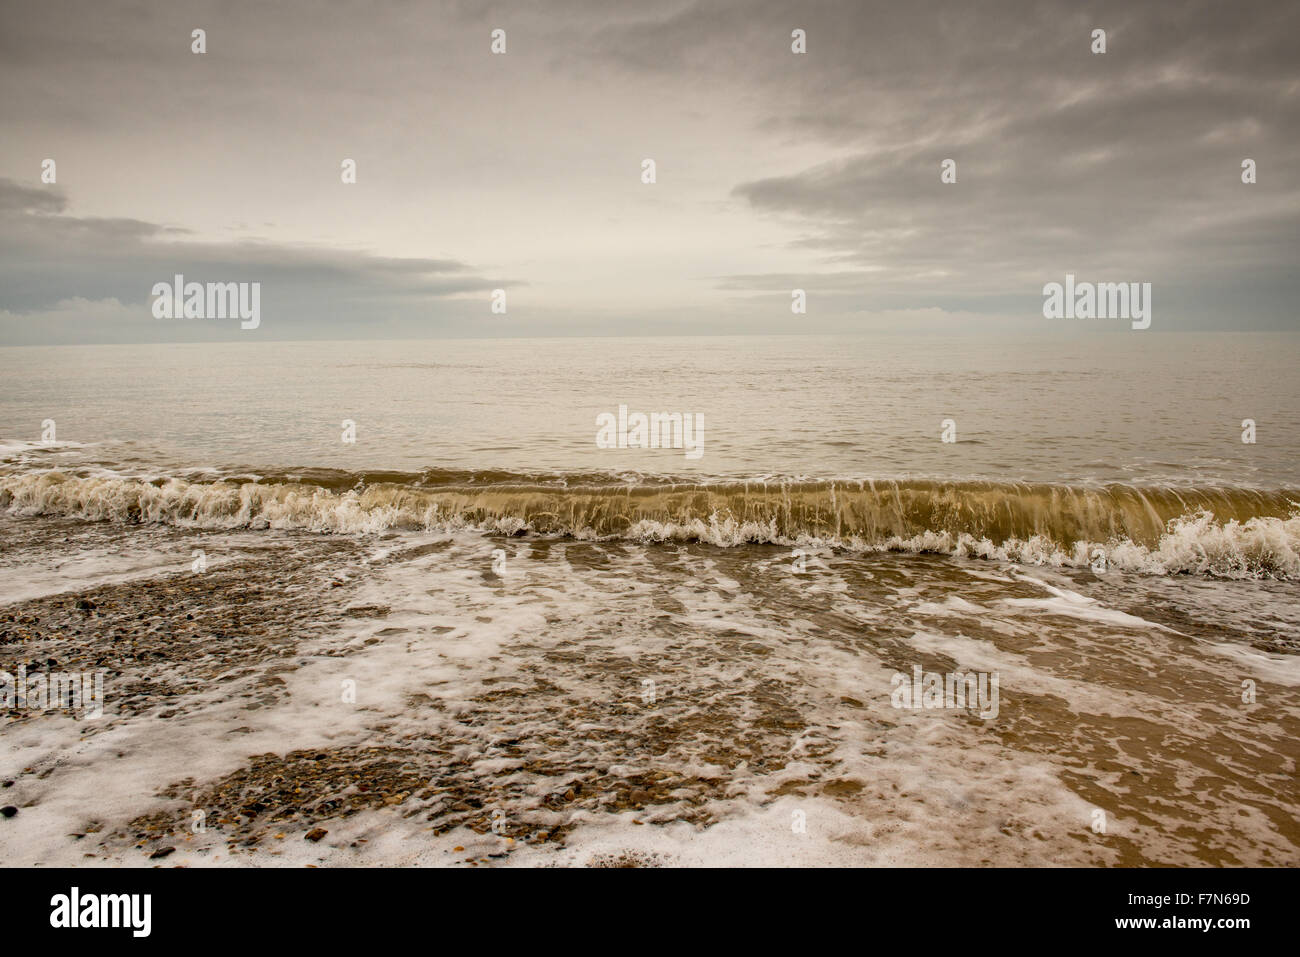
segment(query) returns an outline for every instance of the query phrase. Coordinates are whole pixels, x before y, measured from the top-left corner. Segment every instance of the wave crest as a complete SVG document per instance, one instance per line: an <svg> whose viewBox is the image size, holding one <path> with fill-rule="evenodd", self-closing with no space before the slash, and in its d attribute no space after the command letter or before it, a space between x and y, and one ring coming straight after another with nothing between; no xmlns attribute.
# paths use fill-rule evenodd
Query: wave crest
<svg viewBox="0 0 1300 957"><path fill-rule="evenodd" d="M214 528L270 528L353 534L398 529L472 528L500 534L558 534L582 538L704 542L728 547L747 543L816 544L862 550L936 553L1030 563L1117 568L1160 574L1187 572L1234 578L1259 577L1300 578L1300 492L1217 488L1082 487L1023 483L907 481L762 481L701 484L643 481L634 484L593 481L590 475L545 482L497 473L485 484L481 475L441 476L437 484L406 480L367 484L353 475L351 489L336 477L328 481L139 479L72 475L54 470L0 476L0 506L18 514L54 514L94 520L188 524Z"/></svg>

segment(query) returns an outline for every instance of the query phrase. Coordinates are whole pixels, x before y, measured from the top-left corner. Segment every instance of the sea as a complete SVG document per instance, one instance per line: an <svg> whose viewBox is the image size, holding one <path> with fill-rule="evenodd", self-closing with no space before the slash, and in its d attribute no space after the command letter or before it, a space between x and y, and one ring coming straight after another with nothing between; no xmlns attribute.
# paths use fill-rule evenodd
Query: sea
<svg viewBox="0 0 1300 957"><path fill-rule="evenodd" d="M130 708L113 691L139 664L112 667L99 726L57 711L0 725L0 774L16 779L30 831L0 830L7 861L79 863L82 852L64 835L164 812L183 818L258 755L394 748L422 782L391 803L357 805L320 842L298 840L269 863L486 864L1300 864L1300 377L1300 335L1194 333L780 336L201 343L0 348L0 611L55 607L104 590L186 586L187 625L230 613L231 589L202 591L201 581L225 568L234 588L281 589L275 604L301 603L292 648L244 669L219 654L234 624L193 636L192 651L149 674L174 689L165 703L135 689ZM223 843L191 834L178 862L234 863ZM25 654L0 634L0 667L13 672ZM102 850L109 862L134 861L127 839ZM277 677L269 701L240 692Z"/></svg>

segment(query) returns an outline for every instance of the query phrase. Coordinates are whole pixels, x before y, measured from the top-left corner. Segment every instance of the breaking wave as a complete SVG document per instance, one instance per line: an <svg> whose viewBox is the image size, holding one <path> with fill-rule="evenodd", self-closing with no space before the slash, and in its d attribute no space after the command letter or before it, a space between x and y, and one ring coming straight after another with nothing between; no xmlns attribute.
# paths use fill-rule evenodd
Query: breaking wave
<svg viewBox="0 0 1300 957"><path fill-rule="evenodd" d="M857 550L923 552L1056 565L1100 565L1157 574L1197 573L1229 578L1300 578L1300 490L1110 486L1093 487L965 481L730 481L687 483L649 477L623 478L593 474L542 476L500 472L350 473L326 470L205 480L194 477L145 479L44 470L0 476L0 506L15 514L41 514L130 523L172 523L214 528L279 528L355 534L389 530L473 528L500 534L566 535L578 538L705 542L726 547L751 543L824 545Z"/></svg>

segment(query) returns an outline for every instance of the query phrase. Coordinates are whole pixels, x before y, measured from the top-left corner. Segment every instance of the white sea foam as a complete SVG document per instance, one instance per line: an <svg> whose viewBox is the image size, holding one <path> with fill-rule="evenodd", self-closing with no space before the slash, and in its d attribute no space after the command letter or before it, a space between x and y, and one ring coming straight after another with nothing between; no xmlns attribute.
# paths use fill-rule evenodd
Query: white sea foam
<svg viewBox="0 0 1300 957"><path fill-rule="evenodd" d="M0 835L7 861L81 865L87 848L118 864L147 864L141 850L68 837L96 820L118 828L138 815L169 811L186 820L192 807L159 793L185 776L206 787L260 755L298 750L403 746L413 761L433 747L430 786L474 784L497 796L515 822L568 828L564 844L538 846L460 827L435 836L427 809L438 799L411 793L402 804L319 821L330 833L318 844L303 840L304 824L274 826L254 855L230 854L228 829L183 835L169 864L494 864L981 864L1119 863L1113 844L1088 830L1097 797L1078 793L1078 768L1100 761L1109 836L1127 836L1158 861L1190 861L1208 833L1252 859L1283 861L1291 850L1266 814L1243 819L1239 802L1216 794L1199 800L1194 831L1173 807L1123 803L1133 784L1126 766L1194 783L1203 772L1191 753L1208 741L1280 754L1295 716L1293 660L1193 641L1088 595L1049 567L996 575L945 563L953 577L932 578L933 565L902 556L818 552L802 575L789 572L787 555L747 563L737 550L640 546L628 542L502 541L461 530L406 533L379 540L345 574L348 613L337 626L301 635L276 697L251 710L263 673L256 669L187 693L181 714L122 714L109 684L104 728L91 736L72 718L53 714L9 728L0 739L0 775L18 779L10 795L25 823ZM990 724L958 712L895 710L890 703L890 675L913 662L942 670L950 659L958 668L1000 672L1001 715ZM672 773L689 785L639 809L616 811L591 803L550 811L542 801L578 776L599 774L606 796L651 771ZM1290 589L1290 585L1151 579L1139 585L1169 591L1193 587L1192 607L1233 590ZM1190 744L1127 758L1133 720ZM209 554L232 553L267 533L212 533ZM1238 697L1241 677L1256 679L1267 706L1246 712ZM762 765L729 758L763 735ZM496 548L508 554L506 575L489 574ZM356 705L339 701L343 681L356 682ZM656 682L653 710L641 701L646 677Z"/></svg>
<svg viewBox="0 0 1300 957"><path fill-rule="evenodd" d="M592 540L625 539L649 542L698 541L725 547L762 543L819 548L942 554L1043 566L1092 567L1160 575L1191 573L1227 578L1300 578L1300 511L1293 502L1291 514L1221 519L1206 508L1171 518L1150 542L1120 536L1096 541L1086 538L1063 542L1048 534L990 536L956 529L925 529L909 535L867 535L841 520L839 529L804 530L790 514L752 520L715 510L679 518L639 518L626 490L535 490L513 486L486 486L448 490L379 485L338 491L309 484L237 482L191 482L173 477L152 482L103 475L75 476L54 469L0 476L0 505L14 514L55 514L99 521L170 523L214 529L252 528L301 529L322 533L373 534L393 529L420 530L472 529L508 535L536 532ZM827 508L846 507L841 499L831 487ZM935 493L945 501L956 493L946 488ZM653 488L646 494L683 496ZM621 509L627 510L627 521L616 521Z"/></svg>

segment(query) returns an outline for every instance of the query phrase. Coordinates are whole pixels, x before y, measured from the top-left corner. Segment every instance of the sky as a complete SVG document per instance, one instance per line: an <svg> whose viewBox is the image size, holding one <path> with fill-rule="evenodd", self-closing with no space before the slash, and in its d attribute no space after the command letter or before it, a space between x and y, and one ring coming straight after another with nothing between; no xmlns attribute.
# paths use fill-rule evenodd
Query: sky
<svg viewBox="0 0 1300 957"><path fill-rule="evenodd" d="M1060 328L1041 313L1046 282L1151 282L1154 330L1298 329L1300 226L1300 3L1276 2L733 2L511 2L82 2L0 3L0 345L208 340L885 332L904 335ZM154 317L152 288L180 273L189 281L261 283L261 325ZM806 290L807 314L791 313L792 289ZM491 312L492 290L506 290L506 313ZM1241 182L1245 158L1256 161L1256 183ZM494 29L505 30L506 53L491 52ZM343 160L356 161L356 183L342 182ZM206 52L192 52L192 30L205 30ZM792 30L805 31L806 53L792 52ZM44 160L55 160L55 183L41 181ZM956 182L940 181L946 159L955 161ZM1105 30L1106 53L1093 53L1095 29ZM655 183L643 183L643 160L655 161Z"/></svg>

